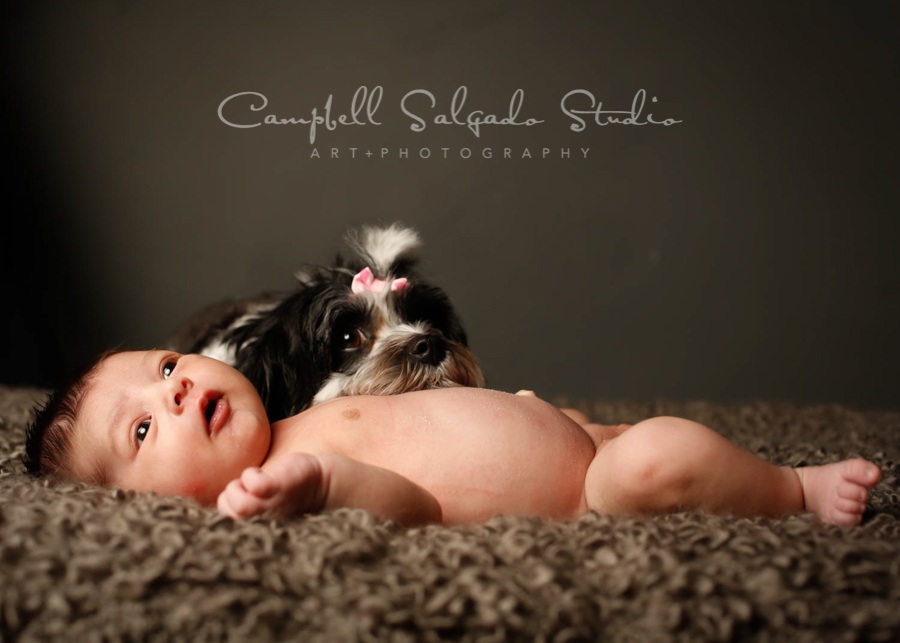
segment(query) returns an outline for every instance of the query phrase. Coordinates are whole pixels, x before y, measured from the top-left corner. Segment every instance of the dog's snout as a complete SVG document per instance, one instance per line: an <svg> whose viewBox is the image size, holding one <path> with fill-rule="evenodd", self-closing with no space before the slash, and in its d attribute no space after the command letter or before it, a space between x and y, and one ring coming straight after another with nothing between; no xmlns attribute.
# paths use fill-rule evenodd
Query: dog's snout
<svg viewBox="0 0 900 643"><path fill-rule="evenodd" d="M447 349L445 341L439 336L432 334L428 334L416 338L411 342L410 349L410 353L413 358L424 363L435 366L441 363L446 355Z"/></svg>

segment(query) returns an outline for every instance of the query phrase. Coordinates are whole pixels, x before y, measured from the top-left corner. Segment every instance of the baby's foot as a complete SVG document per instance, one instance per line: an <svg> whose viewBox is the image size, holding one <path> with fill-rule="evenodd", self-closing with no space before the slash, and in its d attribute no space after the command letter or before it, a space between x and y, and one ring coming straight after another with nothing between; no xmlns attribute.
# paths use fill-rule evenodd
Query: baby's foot
<svg viewBox="0 0 900 643"><path fill-rule="evenodd" d="M866 508L869 495L868 489L876 484L881 476L881 471L876 465L863 459L853 459L822 466L803 467L795 469L799 477L803 491L806 510L814 514L824 522L837 525L848 526L859 524Z"/></svg>

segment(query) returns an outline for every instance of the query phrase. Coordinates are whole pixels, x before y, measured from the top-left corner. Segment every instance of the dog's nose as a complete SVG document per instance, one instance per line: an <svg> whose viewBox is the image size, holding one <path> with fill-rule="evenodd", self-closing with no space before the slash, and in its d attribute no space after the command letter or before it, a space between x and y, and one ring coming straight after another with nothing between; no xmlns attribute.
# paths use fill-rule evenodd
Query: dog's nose
<svg viewBox="0 0 900 643"><path fill-rule="evenodd" d="M445 341L439 336L432 334L427 334L414 339L410 348L410 353L412 358L432 366L436 366L442 362L446 354L447 349Z"/></svg>

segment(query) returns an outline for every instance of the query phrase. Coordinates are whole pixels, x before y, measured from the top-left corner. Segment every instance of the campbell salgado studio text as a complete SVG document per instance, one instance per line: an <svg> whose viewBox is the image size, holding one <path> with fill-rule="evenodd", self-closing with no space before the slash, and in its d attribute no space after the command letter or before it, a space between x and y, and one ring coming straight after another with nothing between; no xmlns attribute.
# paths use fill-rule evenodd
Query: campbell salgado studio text
<svg viewBox="0 0 900 643"><path fill-rule="evenodd" d="M381 125L378 114L384 95L383 87L377 86L370 91L363 85L354 94L349 112L335 114L332 109L333 95L329 95L321 112L317 106L310 110L309 117L283 117L271 112L261 115L257 113L267 109L269 102L266 96L257 92L238 92L224 99L218 106L218 117L225 124L233 128L247 129L265 125L309 125L309 141L314 144L319 125L332 132L340 126L365 125ZM415 132L424 132L430 124L437 125L464 126L479 138L483 126L518 126L531 127L545 123L544 119L520 116L525 96L523 89L516 89L510 100L508 114L501 116L477 110L465 111L468 92L466 86L460 86L453 95L447 111L440 109L435 94L425 89L417 89L407 92L399 102L399 108L410 120L410 129ZM560 108L564 116L572 121L568 127L573 131L582 133L588 126L627 125L635 126L650 125L670 126L683 122L672 118L659 119L650 112L644 115L648 94L643 88L636 91L629 110L604 110L602 101L598 101L590 90L574 89L565 94L560 101ZM652 96L649 102L657 104L657 96Z"/></svg>

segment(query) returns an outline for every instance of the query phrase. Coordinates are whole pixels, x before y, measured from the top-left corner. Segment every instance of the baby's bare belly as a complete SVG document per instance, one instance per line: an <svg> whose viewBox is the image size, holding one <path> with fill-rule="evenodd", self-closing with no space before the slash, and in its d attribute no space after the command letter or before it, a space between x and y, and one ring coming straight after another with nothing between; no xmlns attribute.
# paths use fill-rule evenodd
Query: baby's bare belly
<svg viewBox="0 0 900 643"><path fill-rule="evenodd" d="M342 398L310 409L277 429L270 459L288 451L327 452L336 453L397 472L430 491L442 505L445 523L482 521L496 514L523 514L565 519L581 515L585 510L583 489L586 471L595 454L595 446L584 430L554 407L538 399L481 389L456 388L409 393L397 396Z"/></svg>

